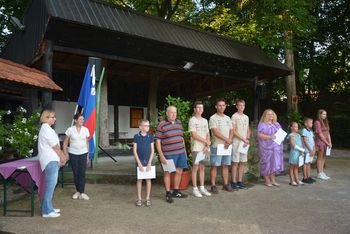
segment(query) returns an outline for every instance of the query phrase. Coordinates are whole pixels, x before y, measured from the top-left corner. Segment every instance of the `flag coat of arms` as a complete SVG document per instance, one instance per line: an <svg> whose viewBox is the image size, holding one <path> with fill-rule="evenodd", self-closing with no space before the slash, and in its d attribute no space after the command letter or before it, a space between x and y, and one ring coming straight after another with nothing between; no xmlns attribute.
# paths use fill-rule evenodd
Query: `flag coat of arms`
<svg viewBox="0 0 350 234"><path fill-rule="evenodd" d="M84 122L84 126L88 128L90 134L89 141L89 154L91 160L96 149L95 141L96 119L96 92L95 85L96 79L95 68L95 64L91 67L89 63L88 65L85 74L77 104L83 108Z"/></svg>

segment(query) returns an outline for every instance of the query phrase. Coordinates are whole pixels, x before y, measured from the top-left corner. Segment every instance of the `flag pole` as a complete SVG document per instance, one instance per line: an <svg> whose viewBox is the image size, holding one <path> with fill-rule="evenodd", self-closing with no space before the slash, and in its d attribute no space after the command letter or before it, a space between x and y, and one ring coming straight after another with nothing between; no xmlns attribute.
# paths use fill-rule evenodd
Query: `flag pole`
<svg viewBox="0 0 350 234"><path fill-rule="evenodd" d="M78 109L78 105L77 103L74 113L74 115L77 114ZM74 116L71 123L71 126L75 125L74 124Z"/></svg>
<svg viewBox="0 0 350 234"><path fill-rule="evenodd" d="M104 76L105 70L104 66L103 68L100 77L98 86L96 94L96 122L95 139L95 148L94 157L94 161L97 162L98 156L99 137L100 123L100 100L101 88Z"/></svg>

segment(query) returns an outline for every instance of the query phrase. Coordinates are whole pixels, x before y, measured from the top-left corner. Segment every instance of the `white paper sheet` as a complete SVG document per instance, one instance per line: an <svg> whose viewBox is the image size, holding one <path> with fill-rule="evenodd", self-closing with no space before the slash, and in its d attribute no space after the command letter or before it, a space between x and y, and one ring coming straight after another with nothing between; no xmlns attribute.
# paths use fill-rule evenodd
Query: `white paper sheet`
<svg viewBox="0 0 350 234"><path fill-rule="evenodd" d="M276 138L273 140L279 145L280 145L287 135L287 133L281 128L279 128L277 132L275 134Z"/></svg>
<svg viewBox="0 0 350 234"><path fill-rule="evenodd" d="M199 163L199 162L205 159L205 155L203 151L201 151L197 153L195 163L193 164L198 165Z"/></svg>
<svg viewBox="0 0 350 234"><path fill-rule="evenodd" d="M248 152L249 146L251 145L248 145L244 147L244 142L242 142L239 144L238 151L239 153L243 154L247 154Z"/></svg>
<svg viewBox="0 0 350 234"><path fill-rule="evenodd" d="M162 164L163 170L166 171L171 172L175 172L176 170L176 168L173 160L171 158L170 160L166 160L167 162L167 164Z"/></svg>
<svg viewBox="0 0 350 234"><path fill-rule="evenodd" d="M331 156L331 148L327 146L326 151L326 156Z"/></svg>
<svg viewBox="0 0 350 234"><path fill-rule="evenodd" d="M26 169L26 166L19 166L21 167L17 167L17 169L22 170Z"/></svg>
<svg viewBox="0 0 350 234"><path fill-rule="evenodd" d="M230 146L226 149L224 148L224 144L218 144L217 147L217 155L223 156L230 155L231 155L232 151L232 145L228 145Z"/></svg>
<svg viewBox="0 0 350 234"><path fill-rule="evenodd" d="M306 153L305 156L305 163L312 163L313 162L313 158L314 157L310 156L310 153Z"/></svg>
<svg viewBox="0 0 350 234"><path fill-rule="evenodd" d="M156 170L155 166L151 166L151 170L150 171L146 171L146 168L148 167L143 167L143 172L140 171L139 167L137 167L137 179L152 179L156 178Z"/></svg>
<svg viewBox="0 0 350 234"><path fill-rule="evenodd" d="M303 166L304 162L304 158L305 157L301 156L299 158L299 167Z"/></svg>

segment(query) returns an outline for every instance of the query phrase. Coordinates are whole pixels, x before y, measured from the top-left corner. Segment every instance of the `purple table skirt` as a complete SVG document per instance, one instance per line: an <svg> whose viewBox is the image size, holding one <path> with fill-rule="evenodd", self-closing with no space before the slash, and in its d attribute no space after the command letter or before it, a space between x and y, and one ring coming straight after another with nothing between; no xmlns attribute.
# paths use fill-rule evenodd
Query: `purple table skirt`
<svg viewBox="0 0 350 234"><path fill-rule="evenodd" d="M29 173L22 173L15 178L16 181L24 188L28 191L30 191L30 187L31 179L35 182L36 186L37 186L40 199L41 202L45 191L45 184L46 184L44 172L41 171L41 169L40 164L38 159L28 158L30 159L23 159L10 162L6 163L0 164L0 174L6 179L17 174L12 175L15 170L18 169L25 167Z"/></svg>

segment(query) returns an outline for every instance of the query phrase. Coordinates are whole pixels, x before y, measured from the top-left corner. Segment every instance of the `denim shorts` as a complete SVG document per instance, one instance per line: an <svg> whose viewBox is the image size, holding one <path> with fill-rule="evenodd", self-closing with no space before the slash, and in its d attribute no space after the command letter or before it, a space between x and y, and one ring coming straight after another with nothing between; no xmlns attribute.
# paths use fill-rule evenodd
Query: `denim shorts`
<svg viewBox="0 0 350 234"><path fill-rule="evenodd" d="M231 164L231 155L227 155L223 156L221 155L217 155L217 148L215 148L211 147L210 150L211 155L210 160L211 166L232 165Z"/></svg>
<svg viewBox="0 0 350 234"><path fill-rule="evenodd" d="M167 156L165 156L166 160L168 160L172 159L174 162L176 168L188 168L187 160L186 156L187 155L183 153L183 154Z"/></svg>

